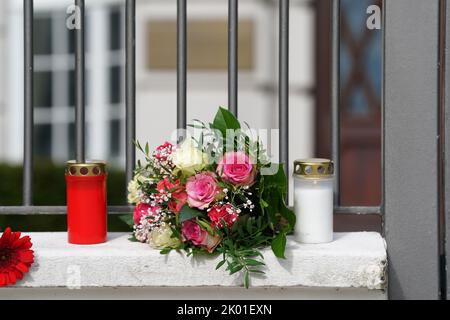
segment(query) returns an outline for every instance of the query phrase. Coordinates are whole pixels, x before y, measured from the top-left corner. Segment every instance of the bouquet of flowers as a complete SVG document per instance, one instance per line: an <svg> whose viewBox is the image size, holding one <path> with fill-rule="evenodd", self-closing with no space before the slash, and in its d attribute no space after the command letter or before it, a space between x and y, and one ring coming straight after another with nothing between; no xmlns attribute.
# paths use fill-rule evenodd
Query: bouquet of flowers
<svg viewBox="0 0 450 320"><path fill-rule="evenodd" d="M253 139L248 131L244 132L238 120L226 109L220 107L213 122L208 125L196 119L191 127L202 130L199 138L189 137L176 146L167 142L150 152L148 143L143 147L136 141L137 148L145 154L145 163L138 161L134 178L128 185L128 201L136 206L133 214L122 218L133 227L133 235L130 240L146 243L166 254L173 250L184 250L190 255L206 254L211 255L221 255L222 258L216 269L224 267L232 274L243 272L244 285L248 288L251 273L264 273L264 258L259 249L270 245L277 258L285 258L286 235L292 231L295 223L295 215L285 204L287 179L282 165L274 164L270 162L259 138Z"/></svg>

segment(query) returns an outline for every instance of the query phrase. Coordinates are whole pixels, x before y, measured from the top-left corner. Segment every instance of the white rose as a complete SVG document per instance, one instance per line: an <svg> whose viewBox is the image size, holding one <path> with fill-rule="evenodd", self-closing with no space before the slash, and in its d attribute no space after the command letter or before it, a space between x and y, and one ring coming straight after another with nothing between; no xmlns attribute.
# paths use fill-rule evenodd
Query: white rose
<svg viewBox="0 0 450 320"><path fill-rule="evenodd" d="M153 183L153 180L139 173L134 176L133 180L130 181L128 185L128 195L127 199L130 204L137 204L142 201L141 200L142 193L140 189L140 184L142 184L149 183L149 184Z"/></svg>
<svg viewBox="0 0 450 320"><path fill-rule="evenodd" d="M178 170L180 170L186 176L191 176L202 170L208 162L208 158L207 154L196 148L193 144L191 139L186 139L175 151L172 155L172 161Z"/></svg>
<svg viewBox="0 0 450 320"><path fill-rule="evenodd" d="M136 204L140 202L140 187L136 177L128 183L128 202L131 204Z"/></svg>
<svg viewBox="0 0 450 320"><path fill-rule="evenodd" d="M173 233L169 225L164 223L159 227L154 228L150 231L148 239L150 246L156 249L173 248L177 248L180 244L180 239L172 237Z"/></svg>

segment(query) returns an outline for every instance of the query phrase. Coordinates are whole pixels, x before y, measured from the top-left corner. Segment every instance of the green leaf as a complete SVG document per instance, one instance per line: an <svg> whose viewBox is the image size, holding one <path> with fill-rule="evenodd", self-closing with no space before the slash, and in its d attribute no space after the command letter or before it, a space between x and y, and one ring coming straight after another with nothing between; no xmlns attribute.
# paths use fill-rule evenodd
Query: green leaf
<svg viewBox="0 0 450 320"><path fill-rule="evenodd" d="M187 205L184 205L181 210L179 215L180 223L182 223L188 220L194 219L194 218L203 216L204 214L204 213L198 210L191 208Z"/></svg>
<svg viewBox="0 0 450 320"><path fill-rule="evenodd" d="M245 237L245 233L244 233L242 224L241 222L237 224L235 225L237 225L237 229L239 236L243 238Z"/></svg>
<svg viewBox="0 0 450 320"><path fill-rule="evenodd" d="M258 261L254 259L245 259L245 263L249 266L261 266L265 265L265 263L260 261Z"/></svg>
<svg viewBox="0 0 450 320"><path fill-rule="evenodd" d="M280 211L281 215L287 220L288 224L288 225L284 227L284 230L287 234L293 231L296 223L296 216L294 212L288 208L283 204Z"/></svg>
<svg viewBox="0 0 450 320"><path fill-rule="evenodd" d="M258 230L261 230L262 224L262 216L259 216L257 219L257 226Z"/></svg>
<svg viewBox="0 0 450 320"><path fill-rule="evenodd" d="M247 220L246 225L246 229L249 234L252 234L253 229L252 226L253 219L250 216Z"/></svg>
<svg viewBox="0 0 450 320"><path fill-rule="evenodd" d="M160 252L160 254L164 255L168 254L173 250L170 248L164 248L166 249L162 249Z"/></svg>
<svg viewBox="0 0 450 320"><path fill-rule="evenodd" d="M255 273L261 274L265 274L265 272L261 270L255 269L249 269L250 272Z"/></svg>
<svg viewBox="0 0 450 320"><path fill-rule="evenodd" d="M287 188L287 180L283 164L280 164L278 168L278 172L273 175L265 175L264 178L264 189L275 188L280 190L283 196L286 192Z"/></svg>
<svg viewBox="0 0 450 320"><path fill-rule="evenodd" d="M272 250L274 254L277 258L286 259L285 254L286 242L287 242L286 238L286 234L284 232L280 232L272 241Z"/></svg>
<svg viewBox="0 0 450 320"><path fill-rule="evenodd" d="M131 229L134 225L133 215L132 214L129 214L125 215L119 216L119 219L125 223L126 223Z"/></svg>
<svg viewBox="0 0 450 320"><path fill-rule="evenodd" d="M222 133L224 139L226 137L226 133L227 129L230 129L237 130L241 128L240 124L236 117L230 112L226 109L222 107L220 107L216 115L211 127L218 130Z"/></svg>
<svg viewBox="0 0 450 320"><path fill-rule="evenodd" d="M237 266L230 268L230 275L232 275L238 272L244 268L244 265L237 265Z"/></svg>
<svg viewBox="0 0 450 320"><path fill-rule="evenodd" d="M221 268L226 262L226 260L223 260L217 264L216 269L217 270Z"/></svg>
<svg viewBox="0 0 450 320"><path fill-rule="evenodd" d="M203 227L210 235L214 235L214 231L210 224L209 224L206 222L202 220L198 219L197 218L197 223Z"/></svg>
<svg viewBox="0 0 450 320"><path fill-rule="evenodd" d="M248 289L250 284L250 279L249 272L246 270L244 274L244 285L246 289Z"/></svg>
<svg viewBox="0 0 450 320"><path fill-rule="evenodd" d="M267 208L269 205L265 200L261 198L260 201L261 206L265 208Z"/></svg>
<svg viewBox="0 0 450 320"><path fill-rule="evenodd" d="M134 234L133 234L127 239L131 242L139 242L136 238Z"/></svg>
<svg viewBox="0 0 450 320"><path fill-rule="evenodd" d="M181 238L181 234L175 226L173 226L171 227L172 233L172 238Z"/></svg>

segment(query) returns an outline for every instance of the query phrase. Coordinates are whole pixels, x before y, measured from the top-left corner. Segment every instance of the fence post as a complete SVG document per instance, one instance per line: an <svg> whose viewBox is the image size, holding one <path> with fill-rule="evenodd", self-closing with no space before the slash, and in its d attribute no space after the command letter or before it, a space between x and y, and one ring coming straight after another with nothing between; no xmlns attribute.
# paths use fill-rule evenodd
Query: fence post
<svg viewBox="0 0 450 320"><path fill-rule="evenodd" d="M447 265L446 272L447 270L447 283L446 281L447 300L450 296L450 272L448 267L450 259L450 181L450 23L447 21L450 16L450 2L447 0L445 3L445 12L444 21L446 22L444 39L445 61L445 68L444 66L445 73L443 78L445 87L443 87L444 93L444 126L445 130L444 143L445 141L444 150L444 175L445 187L444 192L445 196L444 209L446 225L445 233L446 237L446 261L444 261Z"/></svg>
<svg viewBox="0 0 450 320"><path fill-rule="evenodd" d="M389 299L439 299L438 208L438 138L439 102L439 0L385 0L384 39L384 189L385 231L389 260Z"/></svg>

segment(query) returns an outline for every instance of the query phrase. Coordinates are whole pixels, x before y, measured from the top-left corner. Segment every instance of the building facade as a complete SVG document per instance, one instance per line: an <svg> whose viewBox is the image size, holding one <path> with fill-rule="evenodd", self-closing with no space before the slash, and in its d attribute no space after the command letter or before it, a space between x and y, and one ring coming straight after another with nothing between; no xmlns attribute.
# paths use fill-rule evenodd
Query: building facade
<svg viewBox="0 0 450 320"><path fill-rule="evenodd" d="M35 156L61 162L73 157L74 141L74 32L66 27L66 20L72 12L72 1L41 0L35 2ZM87 113L88 157L107 159L118 165L123 164L124 152L124 44L124 1L112 0L87 1ZM152 146L169 137L176 124L176 76L175 71L176 1L137 1L137 135L139 140L149 141ZM239 117L255 128L268 129L277 128L277 1L245 0L239 2L240 34ZM226 40L227 16L227 1L189 0L188 5L189 64L188 69L188 119L210 119L219 105L227 105ZM2 144L0 159L6 162L20 162L22 158L23 78L23 50L22 3L14 0L1 1L0 48L6 46L10 50L0 50L4 56L0 82L1 128ZM313 41L314 13L306 0L292 1L291 22L291 134L292 138L291 153L294 158L312 156L314 140L313 98L310 92L314 85L314 45Z"/></svg>

